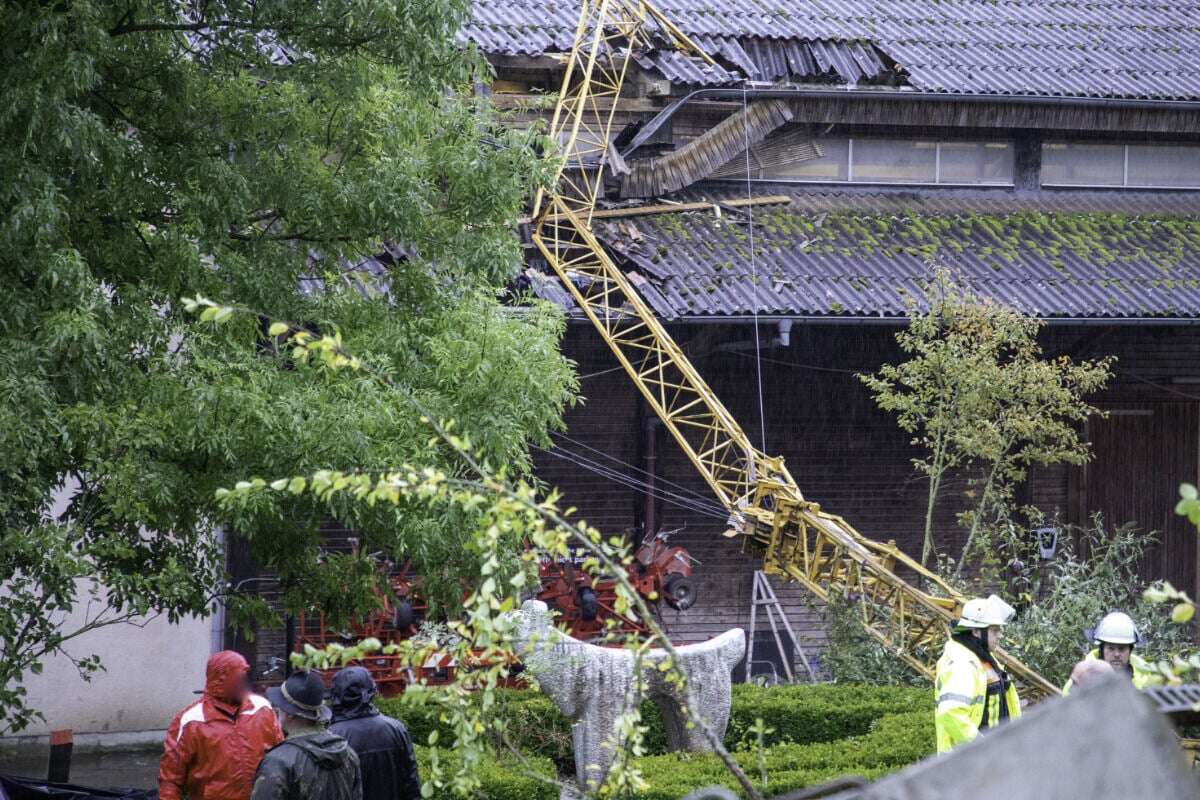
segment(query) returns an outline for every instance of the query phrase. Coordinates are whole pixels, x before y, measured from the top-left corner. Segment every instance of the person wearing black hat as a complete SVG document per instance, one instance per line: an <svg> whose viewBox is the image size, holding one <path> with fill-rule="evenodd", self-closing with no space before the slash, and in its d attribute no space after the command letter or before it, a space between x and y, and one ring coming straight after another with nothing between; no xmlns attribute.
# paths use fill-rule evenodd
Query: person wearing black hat
<svg viewBox="0 0 1200 800"><path fill-rule="evenodd" d="M268 689L266 695L279 714L281 726L287 738L264 755L256 774L250 800L362 800L362 785L358 758L345 739L325 729L332 715L324 702L325 686L316 672L296 672L281 685Z"/></svg>
<svg viewBox="0 0 1200 800"><path fill-rule="evenodd" d="M405 726L399 721L381 713L372 703L378 689L368 670L360 666L349 666L336 673L331 684L331 704L334 718L329 730L345 737L359 758L361 768L364 800L418 800L421 795L421 785L411 738Z"/></svg>

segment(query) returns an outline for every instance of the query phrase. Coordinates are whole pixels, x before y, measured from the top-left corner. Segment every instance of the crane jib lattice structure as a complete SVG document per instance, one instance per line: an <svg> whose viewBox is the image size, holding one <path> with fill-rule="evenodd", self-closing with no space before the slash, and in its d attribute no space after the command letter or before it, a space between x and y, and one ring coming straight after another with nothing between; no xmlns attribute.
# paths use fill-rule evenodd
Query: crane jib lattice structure
<svg viewBox="0 0 1200 800"><path fill-rule="evenodd" d="M553 189L539 191L534 204L533 241L678 443L731 515L731 536L741 536L749 548L763 556L765 571L798 581L824 601L839 592L854 601L865 630L912 667L932 679L934 661L964 599L932 573L894 546L867 539L840 517L825 512L804 498L782 460L758 451L590 230L597 197L602 193L605 167L622 164L611 143L614 114L632 52L640 46L672 47L712 64L711 58L649 3L632 0L585 0L549 134L559 144L557 177ZM1030 700L1059 693L1053 685L1012 656L998 655Z"/></svg>

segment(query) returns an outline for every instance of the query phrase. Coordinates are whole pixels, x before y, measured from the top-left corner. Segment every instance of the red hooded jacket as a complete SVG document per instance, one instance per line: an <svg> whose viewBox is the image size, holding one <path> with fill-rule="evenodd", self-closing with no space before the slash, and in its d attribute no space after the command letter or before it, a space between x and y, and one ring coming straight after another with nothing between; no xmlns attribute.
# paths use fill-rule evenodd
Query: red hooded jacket
<svg viewBox="0 0 1200 800"><path fill-rule="evenodd" d="M161 800L179 800L184 795L190 800L249 800L256 770L264 752L285 739L273 711L266 698L250 693L247 679L249 666L241 655L233 651L220 651L209 658L206 671L206 686L202 698L179 713L168 728L159 773L159 796Z"/></svg>

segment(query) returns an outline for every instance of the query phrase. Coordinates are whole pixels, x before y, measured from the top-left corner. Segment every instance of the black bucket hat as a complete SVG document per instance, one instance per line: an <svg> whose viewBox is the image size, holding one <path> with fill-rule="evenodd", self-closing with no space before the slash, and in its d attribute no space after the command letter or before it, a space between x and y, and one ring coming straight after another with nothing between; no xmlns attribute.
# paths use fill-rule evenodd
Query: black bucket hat
<svg viewBox="0 0 1200 800"><path fill-rule="evenodd" d="M315 722L326 723L330 720L331 712L328 706L324 704L325 687L323 681L318 673L310 671L293 673L281 686L268 688L266 694L272 705L292 715L304 718Z"/></svg>

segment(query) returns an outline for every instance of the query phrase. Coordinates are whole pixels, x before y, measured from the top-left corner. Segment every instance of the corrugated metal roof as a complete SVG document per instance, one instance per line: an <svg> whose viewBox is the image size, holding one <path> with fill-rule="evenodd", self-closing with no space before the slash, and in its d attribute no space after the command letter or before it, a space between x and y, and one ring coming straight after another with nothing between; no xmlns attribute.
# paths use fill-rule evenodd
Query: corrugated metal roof
<svg viewBox="0 0 1200 800"><path fill-rule="evenodd" d="M879 53L869 43L828 40L805 41L793 39L738 38L730 36L697 36L695 42L709 54L726 62L731 68L727 69L719 63L711 65L673 50L663 49L641 54L636 58L643 68L655 70L669 80L691 85L718 86L740 83L746 78L756 81L825 82L852 84L871 81L889 73L889 68Z"/></svg>
<svg viewBox="0 0 1200 800"><path fill-rule="evenodd" d="M906 72L913 87L934 92L1174 99L1200 99L1200 2L1152 0L1026 0L1022 2L984 2L980 0L813 0L782 3L772 0L662 0L657 6L686 33L706 41L728 68L701 73L681 58L661 57L661 67L683 82L711 84L733 80L732 70L749 73L745 58L770 81L772 71L780 78L784 57L791 77L831 75L853 82L880 72L885 56ZM486 53L527 54L568 50L580 12L576 0L474 0L472 18L460 35L477 43ZM795 50L796 42L810 44L804 55ZM810 55L820 72L808 72Z"/></svg>
<svg viewBox="0 0 1200 800"><path fill-rule="evenodd" d="M1181 194L1043 193L1034 201L1010 192L837 190L795 192L791 204L755 207L739 213L688 212L597 222L596 233L626 268L638 273L643 294L662 318L764 314L861 317L904 315L908 298L918 296L935 263L950 269L980 292L1039 317L1103 318L1200 317L1200 196ZM679 199L716 201L741 196L717 192L676 194Z"/></svg>

